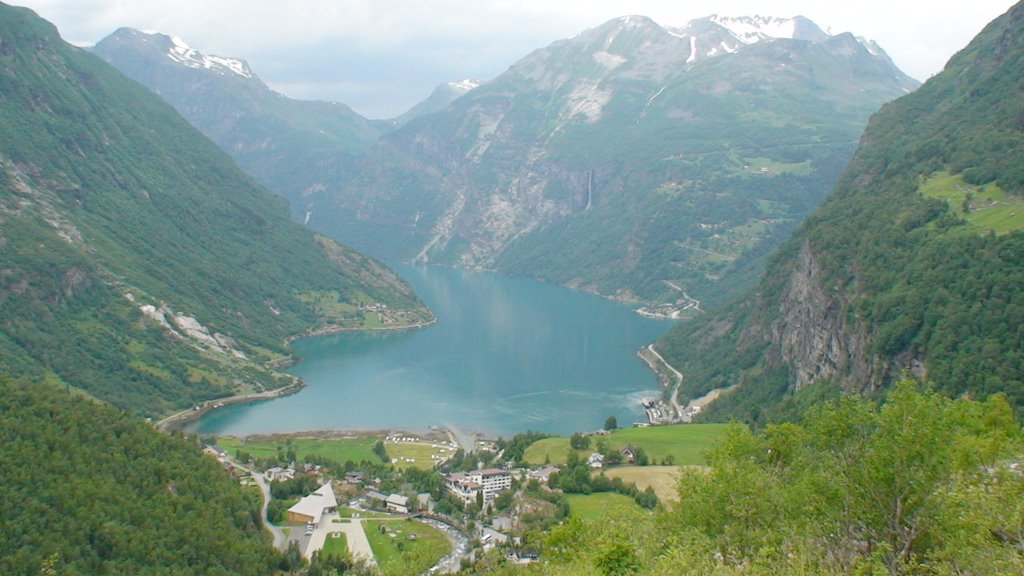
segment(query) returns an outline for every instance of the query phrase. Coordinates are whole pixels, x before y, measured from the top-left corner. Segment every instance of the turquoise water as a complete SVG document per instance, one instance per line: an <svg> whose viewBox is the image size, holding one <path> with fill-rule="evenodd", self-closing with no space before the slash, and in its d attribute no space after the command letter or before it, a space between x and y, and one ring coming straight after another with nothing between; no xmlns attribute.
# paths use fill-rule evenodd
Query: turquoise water
<svg viewBox="0 0 1024 576"><path fill-rule="evenodd" d="M669 331L672 322L641 317L624 305L587 294L522 278L457 269L400 265L393 268L411 283L439 320L428 328L401 332L333 335L300 340L293 347L302 361L288 370L304 379L307 388L294 395L263 402L230 406L214 411L192 425L191 431L216 434L248 434L333 429L385 429L425 430L433 426L447 426L463 431L507 436L527 429L560 434L600 428L608 416L615 415L621 425L645 419L638 400L660 394L655 378L635 352Z"/></svg>

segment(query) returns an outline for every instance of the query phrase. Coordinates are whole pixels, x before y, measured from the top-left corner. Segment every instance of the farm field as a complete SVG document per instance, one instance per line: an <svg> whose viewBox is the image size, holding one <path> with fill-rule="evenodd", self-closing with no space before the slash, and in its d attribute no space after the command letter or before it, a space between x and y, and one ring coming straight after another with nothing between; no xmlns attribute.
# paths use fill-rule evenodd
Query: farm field
<svg viewBox="0 0 1024 576"><path fill-rule="evenodd" d="M602 440L608 443L609 448L620 450L630 445L643 448L650 460L650 464L691 465L707 465L703 454L723 438L728 427L728 424L683 424L681 425L620 429L607 436L592 436L590 449L577 451L583 457L596 450L597 442ZM524 457L530 465L543 465L546 460L553 464L564 464L570 449L569 437L553 437L541 440L531 445L526 451Z"/></svg>
<svg viewBox="0 0 1024 576"><path fill-rule="evenodd" d="M287 454L289 449L294 449L297 460L301 461L308 454L330 459L340 464L350 460L354 462L367 461L381 464L381 460L372 450L374 443L383 438L379 436L360 436L333 438L293 437L282 438L270 437L252 437L242 439L228 436L219 438L216 442L232 456L236 456L238 449L247 452L255 458L273 457L278 454Z"/></svg>
<svg viewBox="0 0 1024 576"><path fill-rule="evenodd" d="M946 171L940 171L921 182L920 192L927 197L946 200L957 216L965 218L969 225L979 232L993 231L998 234L1003 234L1024 228L1024 200L1017 196L1009 195L994 182L981 186L970 185L959 175L953 175Z"/></svg>
<svg viewBox="0 0 1024 576"><path fill-rule="evenodd" d="M606 469L604 473L611 478L621 478L626 484L635 483L638 489L642 491L649 487L653 489L660 502L668 505L679 500L678 483L680 472L680 466L626 466Z"/></svg>

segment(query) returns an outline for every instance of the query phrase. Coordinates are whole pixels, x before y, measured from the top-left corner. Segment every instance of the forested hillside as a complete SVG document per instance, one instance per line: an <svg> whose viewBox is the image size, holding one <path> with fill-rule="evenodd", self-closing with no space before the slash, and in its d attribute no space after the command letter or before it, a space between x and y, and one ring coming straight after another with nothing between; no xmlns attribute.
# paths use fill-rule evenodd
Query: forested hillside
<svg viewBox="0 0 1024 576"><path fill-rule="evenodd" d="M279 387L284 382L262 366L287 354L285 338L329 323L358 329L379 320L363 306L377 302L408 312L403 318L411 324L430 317L408 286L380 264L312 234L288 219L286 203L246 177L223 152L189 126L170 106L96 57L61 41L54 27L26 9L0 7L0 372L73 386L140 415L155 416L210 398Z"/></svg>
<svg viewBox="0 0 1024 576"><path fill-rule="evenodd" d="M827 395L833 384L848 392L877 392L905 371L938 384L940 390L951 395L1006 393L1018 411L1024 406L1024 132L1024 8L1020 4L992 23L940 73L915 92L886 106L872 119L851 165L826 202L768 263L768 272L752 295L725 311L679 327L658 344L668 360L685 374L685 391L696 395L723 385L740 384L739 390L714 403L707 418L737 417L757 422L782 415L801 401L798 392Z"/></svg>
<svg viewBox="0 0 1024 576"><path fill-rule="evenodd" d="M159 432L119 411L57 388L0 377L0 532L0 572L9 576L51 574L71 575L273 574L281 558L271 547L259 521L259 494L244 495L235 481L212 458L202 455L194 443Z"/></svg>

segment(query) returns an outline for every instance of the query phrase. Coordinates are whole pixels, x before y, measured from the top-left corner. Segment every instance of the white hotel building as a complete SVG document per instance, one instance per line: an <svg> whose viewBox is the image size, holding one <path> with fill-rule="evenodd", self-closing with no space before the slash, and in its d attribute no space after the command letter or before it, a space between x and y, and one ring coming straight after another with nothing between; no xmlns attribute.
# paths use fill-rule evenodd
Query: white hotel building
<svg viewBox="0 0 1024 576"><path fill-rule="evenodd" d="M458 498L465 506L476 502L477 492L482 492L485 503L492 501L498 493L511 488L512 475L509 471L492 468L467 472L458 472L445 475L446 490Z"/></svg>

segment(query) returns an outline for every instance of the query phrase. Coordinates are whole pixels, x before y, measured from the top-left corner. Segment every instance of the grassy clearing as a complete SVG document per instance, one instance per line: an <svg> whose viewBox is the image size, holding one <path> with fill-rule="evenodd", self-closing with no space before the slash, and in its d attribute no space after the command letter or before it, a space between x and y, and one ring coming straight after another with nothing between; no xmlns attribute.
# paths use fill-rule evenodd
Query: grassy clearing
<svg viewBox="0 0 1024 576"><path fill-rule="evenodd" d="M724 435L728 425L724 424L686 424L671 426L655 426L644 428L631 428L618 430L606 437L591 437L591 449L578 451L581 456L585 456L595 450L597 442L603 439L613 449L620 450L628 445L644 448L652 464L660 464L670 456L675 465L707 465L703 454L715 445ZM523 457L530 465L542 465L547 458L552 464L564 464L570 449L568 437L553 437L538 441L529 447Z"/></svg>
<svg viewBox="0 0 1024 576"><path fill-rule="evenodd" d="M791 174L801 176L809 175L814 170L810 160L797 163L788 163L778 162L766 157L757 157L747 159L743 170L771 175L778 174ZM762 169L767 171L762 173Z"/></svg>
<svg viewBox="0 0 1024 576"><path fill-rule="evenodd" d="M251 454L254 458L273 457L279 453L287 453L290 447L295 450L296 456L300 461L307 455L314 455L330 459L340 463L350 460L357 463L364 460L380 464L380 458L371 450L374 444L381 437L362 437L321 439L311 438L276 439L271 438L243 439L232 437L223 437L218 439L219 445L233 455L240 449Z"/></svg>
<svg viewBox="0 0 1024 576"><path fill-rule="evenodd" d="M324 543L321 553L324 557L333 556L347 557L349 553L348 549L347 540L344 533L338 532L328 535Z"/></svg>
<svg viewBox="0 0 1024 576"><path fill-rule="evenodd" d="M998 234L1004 234L1016 230L1024 229L1024 199L1009 195L997 185L992 183L981 186L973 186L964 181L961 176L942 171L934 174L921 183L919 190L926 197L946 200L957 215L967 220L968 224L982 233L991 230Z"/></svg>
<svg viewBox="0 0 1024 576"><path fill-rule="evenodd" d="M651 487L662 503L679 502L678 482L680 473L680 466L628 466L611 468L604 471L609 478L621 478L626 484L635 483L640 490L646 490L646 488Z"/></svg>
<svg viewBox="0 0 1024 576"><path fill-rule="evenodd" d="M363 526L381 572L385 576L415 574L422 573L451 551L450 543L441 531L431 526L413 521L365 521ZM381 526L387 530L382 534Z"/></svg>
<svg viewBox="0 0 1024 576"><path fill-rule="evenodd" d="M570 516L584 520L597 519L622 512L642 510L630 496L616 493L596 493L591 495L573 494L566 496L569 506Z"/></svg>

